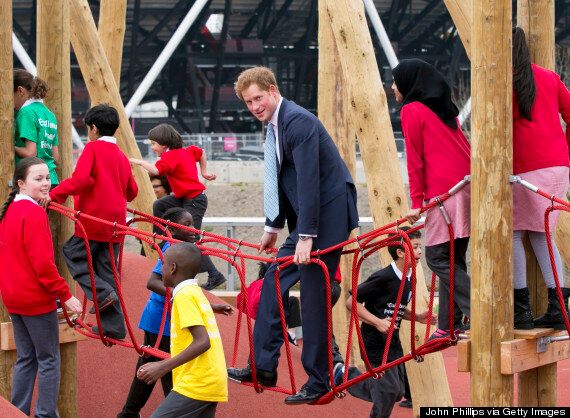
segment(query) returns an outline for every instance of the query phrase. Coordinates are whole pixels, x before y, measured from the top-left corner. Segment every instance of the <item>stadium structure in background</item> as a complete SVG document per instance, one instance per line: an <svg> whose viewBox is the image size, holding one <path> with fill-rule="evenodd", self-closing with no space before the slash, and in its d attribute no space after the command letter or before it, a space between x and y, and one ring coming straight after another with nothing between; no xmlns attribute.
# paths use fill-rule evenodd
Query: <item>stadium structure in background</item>
<svg viewBox="0 0 570 418"><path fill-rule="evenodd" d="M257 65L267 65L275 71L283 95L316 113L317 95L318 27L317 0L208 0L154 83L144 97L142 110L133 113L133 126L136 135L145 135L151 127L160 122L172 122L182 133L223 132L247 133L259 131L260 127L233 93L233 81L242 69ZM470 65L452 20L442 0L373 0L389 39L399 59L417 57L433 63L447 78L453 87L458 104L462 105L469 96ZM187 0L128 0L120 89L123 101L127 103L194 3ZM14 32L33 61L36 47L36 0L18 0L13 3ZM89 106L89 97L76 61L72 52L72 109L76 128L83 134L82 115ZM570 0L556 0L556 43L564 49L570 46ZM389 89L391 80L390 66L369 18L369 23L379 68L385 87ZM399 116L392 95L388 94L395 131L399 130ZM100 1L88 0L97 23ZM22 66L19 60L15 55L14 66ZM516 0L512 4L516 14Z"/></svg>

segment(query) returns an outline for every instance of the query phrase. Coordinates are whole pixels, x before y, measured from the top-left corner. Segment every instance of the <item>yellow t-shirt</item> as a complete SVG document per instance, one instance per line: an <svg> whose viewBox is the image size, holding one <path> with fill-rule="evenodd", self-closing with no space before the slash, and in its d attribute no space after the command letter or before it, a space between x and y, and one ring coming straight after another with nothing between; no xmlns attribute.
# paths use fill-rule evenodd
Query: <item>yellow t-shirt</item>
<svg viewBox="0 0 570 418"><path fill-rule="evenodd" d="M187 348L194 341L188 327L197 326L205 326L210 339L210 346L209 350L190 361L178 367L173 370L173 390L181 395L197 400L213 402L226 402L228 397L227 382L227 371L221 338L213 311L209 302L194 278L178 284L174 290L174 297L171 318L171 355L174 357Z"/></svg>

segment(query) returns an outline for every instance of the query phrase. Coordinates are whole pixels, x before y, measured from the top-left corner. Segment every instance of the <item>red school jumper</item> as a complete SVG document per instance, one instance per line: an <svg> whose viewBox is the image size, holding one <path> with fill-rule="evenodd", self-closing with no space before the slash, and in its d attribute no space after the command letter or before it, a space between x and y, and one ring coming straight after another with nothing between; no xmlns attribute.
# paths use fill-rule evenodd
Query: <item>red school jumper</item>
<svg viewBox="0 0 570 418"><path fill-rule="evenodd" d="M470 146L458 124L458 129L453 129L444 124L434 112L420 102L413 102L403 106L401 110L401 117L402 131L405 138L407 167L409 176L410 195L413 209L420 208L424 201L445 193L466 176L470 173Z"/></svg>
<svg viewBox="0 0 570 418"><path fill-rule="evenodd" d="M548 167L565 166L570 166L569 154L570 129L566 128L566 134L562 128L559 117L560 113L566 124L570 124L570 93L560 78L556 73L533 64L532 68L536 87L536 96L531 112L531 121L523 118L520 113L516 93L513 94L513 169L514 175Z"/></svg>
<svg viewBox="0 0 570 418"><path fill-rule="evenodd" d="M160 176L166 176L175 197L179 199L191 199L201 194L207 188L199 181L197 168L196 164L200 159L203 153L201 148L194 146L188 146L190 147L168 150L161 155L159 160L155 164Z"/></svg>
<svg viewBox="0 0 570 418"><path fill-rule="evenodd" d="M72 297L66 282L58 273L54 260L54 253L51 234L46 211L30 198L18 195L20 199L11 204L0 224L0 265L2 269L0 276L0 290L2 301L9 313L29 316L46 314L56 309L56 297L65 302Z"/></svg>
<svg viewBox="0 0 570 418"><path fill-rule="evenodd" d="M138 190L128 159L116 144L116 140L111 137L102 137L95 141L88 142L82 152L72 176L62 182L50 192L50 196L56 203L63 203L69 195L78 195L75 208L83 213L123 225L126 223L126 205L137 196ZM104 242L119 242L124 238L120 236L114 237L114 230L112 225L106 225L80 217L79 219L86 231L89 240ZM80 226L76 224L75 235L81 238L83 237Z"/></svg>

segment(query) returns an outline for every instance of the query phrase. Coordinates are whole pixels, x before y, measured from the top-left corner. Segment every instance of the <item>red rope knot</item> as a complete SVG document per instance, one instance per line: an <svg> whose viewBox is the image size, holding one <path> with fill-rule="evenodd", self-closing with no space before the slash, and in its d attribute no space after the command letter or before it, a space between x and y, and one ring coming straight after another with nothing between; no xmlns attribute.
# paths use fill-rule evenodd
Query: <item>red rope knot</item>
<svg viewBox="0 0 570 418"><path fill-rule="evenodd" d="M164 227L164 234L167 235L168 235L167 233L169 230L170 225L171 227L171 222L170 220L166 220Z"/></svg>
<svg viewBox="0 0 570 418"><path fill-rule="evenodd" d="M232 258L232 262L235 262L237 254L239 251L242 244L243 240L240 240L233 254Z"/></svg>
<svg viewBox="0 0 570 418"><path fill-rule="evenodd" d="M435 199L437 203L447 225L451 225L451 220L444 206L442 201L441 201L440 197L436 197L436 199Z"/></svg>
<svg viewBox="0 0 570 418"><path fill-rule="evenodd" d="M157 234L155 231L152 235L153 243L156 244L156 238Z"/></svg>
<svg viewBox="0 0 570 418"><path fill-rule="evenodd" d="M379 371L381 372L377 372L371 373L371 377L376 380L378 380L384 377L385 373L385 371Z"/></svg>
<svg viewBox="0 0 570 418"><path fill-rule="evenodd" d="M316 251L316 256L317 260L320 260L320 255L321 251L322 250L318 249Z"/></svg>
<svg viewBox="0 0 570 418"><path fill-rule="evenodd" d="M551 195L550 199L551 203L551 210L554 211L554 201L556 197L555 195Z"/></svg>
<svg viewBox="0 0 570 418"><path fill-rule="evenodd" d="M425 360L423 355L415 355L413 356L414 360L418 363L421 363Z"/></svg>
<svg viewBox="0 0 570 418"><path fill-rule="evenodd" d="M145 357L146 358L150 357L150 354L143 350L145 349L149 349L152 347L149 345L140 345L139 348L140 348L140 352L139 356L141 357Z"/></svg>
<svg viewBox="0 0 570 418"><path fill-rule="evenodd" d="M116 238L117 236L117 230L116 225L117 227L117 223L116 220L113 224L113 238Z"/></svg>
<svg viewBox="0 0 570 418"><path fill-rule="evenodd" d="M104 336L102 340L103 345L107 347L108 348L110 348L115 344L113 343L107 339L108 338Z"/></svg>
<svg viewBox="0 0 570 418"><path fill-rule="evenodd" d="M257 388L255 388L256 393L260 394L263 393L264 390L263 387L262 387L258 385Z"/></svg>
<svg viewBox="0 0 570 418"><path fill-rule="evenodd" d="M78 218L80 217L81 213L81 212L82 211L78 210L74 212L74 215L75 219L74 220L73 219L74 223L76 223L80 220Z"/></svg>
<svg viewBox="0 0 570 418"><path fill-rule="evenodd" d="M346 395L347 394L343 391L339 391L334 394L335 397L339 399L343 399Z"/></svg>
<svg viewBox="0 0 570 418"><path fill-rule="evenodd" d="M361 244L360 241L359 237L357 236L355 239L355 241L357 245L363 259L365 258L364 249Z"/></svg>

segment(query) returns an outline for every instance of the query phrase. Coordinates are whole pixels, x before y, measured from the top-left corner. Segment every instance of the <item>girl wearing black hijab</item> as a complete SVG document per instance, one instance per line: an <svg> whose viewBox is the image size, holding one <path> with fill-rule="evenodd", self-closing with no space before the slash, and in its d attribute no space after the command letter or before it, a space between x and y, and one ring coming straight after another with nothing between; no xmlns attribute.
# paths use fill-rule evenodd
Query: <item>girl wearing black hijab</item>
<svg viewBox="0 0 570 418"><path fill-rule="evenodd" d="M400 115L405 144L411 201L411 209L406 216L412 225L419 219L421 207L446 192L470 173L470 146L457 121L458 109L452 101L450 87L435 67L419 59L406 59L393 69L394 82L392 87L397 101L403 104ZM447 225L437 206L426 212L425 231L426 259L428 267L440 277L438 328L429 339L448 337L451 325L457 330L462 329L461 314L470 317L470 278L467 273L466 254L470 233L470 190L468 185L443 203L451 219L455 235L454 249L455 253L455 267L454 318L449 317L449 285L450 263L449 235Z"/></svg>

